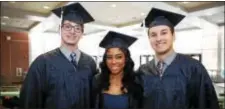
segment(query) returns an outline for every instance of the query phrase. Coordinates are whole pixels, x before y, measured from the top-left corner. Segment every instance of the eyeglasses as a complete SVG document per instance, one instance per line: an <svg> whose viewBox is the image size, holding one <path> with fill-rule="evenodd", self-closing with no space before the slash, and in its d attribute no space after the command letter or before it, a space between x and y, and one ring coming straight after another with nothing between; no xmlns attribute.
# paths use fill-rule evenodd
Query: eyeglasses
<svg viewBox="0 0 225 109"><path fill-rule="evenodd" d="M82 27L79 25L71 26L73 25L68 24L64 24L63 23L62 28L67 31L71 31L73 28L76 33L81 33L82 31Z"/></svg>

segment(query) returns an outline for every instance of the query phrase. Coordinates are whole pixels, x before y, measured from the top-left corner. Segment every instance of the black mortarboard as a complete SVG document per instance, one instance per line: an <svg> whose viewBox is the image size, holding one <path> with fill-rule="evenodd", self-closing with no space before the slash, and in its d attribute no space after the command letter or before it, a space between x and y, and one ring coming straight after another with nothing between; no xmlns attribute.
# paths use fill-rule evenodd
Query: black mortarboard
<svg viewBox="0 0 225 109"><path fill-rule="evenodd" d="M153 7L145 19L145 27L149 28L160 25L166 25L172 28L173 28L186 16L179 14L167 11L154 8Z"/></svg>
<svg viewBox="0 0 225 109"><path fill-rule="evenodd" d="M51 11L54 13L60 18L64 19L65 20L69 20L77 23L82 24L94 21L93 17L88 13L80 3L75 3L65 6L57 8ZM61 17L61 13L63 10L63 14Z"/></svg>
<svg viewBox="0 0 225 109"><path fill-rule="evenodd" d="M123 34L117 32L109 31L102 41L100 42L99 46L103 48L107 48L118 47L127 48L134 43L137 39L138 38L133 37Z"/></svg>

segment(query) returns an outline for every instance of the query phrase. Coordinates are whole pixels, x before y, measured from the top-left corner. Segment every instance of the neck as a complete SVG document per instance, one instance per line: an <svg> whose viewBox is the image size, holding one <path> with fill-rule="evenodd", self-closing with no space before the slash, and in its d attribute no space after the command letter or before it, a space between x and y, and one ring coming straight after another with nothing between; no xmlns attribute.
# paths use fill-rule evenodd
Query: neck
<svg viewBox="0 0 225 109"><path fill-rule="evenodd" d="M116 75L111 74L110 77L110 83L113 84L121 84L123 75L122 76L122 72Z"/></svg>
<svg viewBox="0 0 225 109"><path fill-rule="evenodd" d="M71 45L62 43L62 46L69 50L73 52L74 51L78 49L77 45Z"/></svg>
<svg viewBox="0 0 225 109"><path fill-rule="evenodd" d="M174 49L171 49L171 50L165 53L161 54L156 54L156 57L160 60L164 60L170 55L174 52Z"/></svg>

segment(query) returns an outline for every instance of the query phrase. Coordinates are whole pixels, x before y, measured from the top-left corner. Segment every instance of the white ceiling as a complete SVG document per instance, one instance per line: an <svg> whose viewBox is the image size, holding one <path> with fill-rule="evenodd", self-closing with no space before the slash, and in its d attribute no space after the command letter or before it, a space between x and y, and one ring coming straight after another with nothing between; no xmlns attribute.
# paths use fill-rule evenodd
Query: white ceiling
<svg viewBox="0 0 225 109"><path fill-rule="evenodd" d="M216 26L220 25L224 25L224 2L190 2L186 3L182 2L80 2L84 7L94 18L95 22L85 25L85 34L90 34L107 30L115 30L123 28L130 28L130 30L137 32L142 32L143 30L139 25L148 13L152 7L168 10L174 12L185 14L188 16L178 25L177 25L176 29L182 31L180 30L197 29L202 28L201 25L197 25L192 19L197 19L196 22L201 21L206 23L210 25L214 25ZM48 19L51 14L51 10L57 7L62 6L69 3L67 2L1 2L1 30L10 31L28 31L33 28L33 29L39 25L46 19ZM56 20L53 26L48 28L43 31L54 32L58 32L58 24ZM44 6L48 6L49 8L45 10ZM5 19L4 16L10 17ZM131 26L135 24L137 26Z"/></svg>

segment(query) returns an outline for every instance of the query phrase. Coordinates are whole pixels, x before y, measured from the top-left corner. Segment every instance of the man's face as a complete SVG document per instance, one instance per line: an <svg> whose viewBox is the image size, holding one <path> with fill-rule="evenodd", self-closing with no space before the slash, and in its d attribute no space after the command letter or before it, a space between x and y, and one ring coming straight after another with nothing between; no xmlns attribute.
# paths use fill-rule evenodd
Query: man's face
<svg viewBox="0 0 225 109"><path fill-rule="evenodd" d="M169 51L173 49L173 46L174 36L171 32L170 28L169 27L164 25L160 25L160 26L151 27L148 32L149 40L152 47L156 53L157 54L165 54L169 52Z"/></svg>
<svg viewBox="0 0 225 109"><path fill-rule="evenodd" d="M65 20L62 25L61 30L62 43L66 44L67 45L77 45L79 41L83 34L83 27L79 24L76 23L68 20Z"/></svg>

